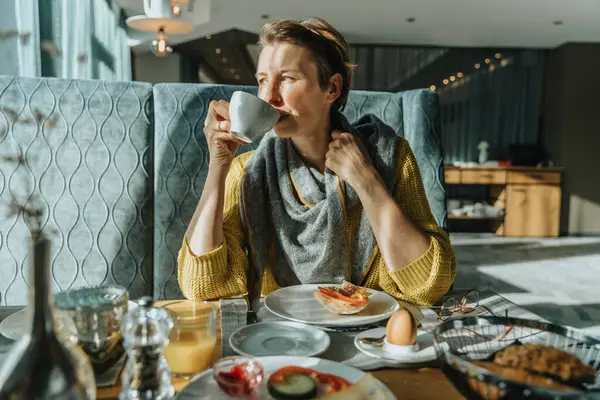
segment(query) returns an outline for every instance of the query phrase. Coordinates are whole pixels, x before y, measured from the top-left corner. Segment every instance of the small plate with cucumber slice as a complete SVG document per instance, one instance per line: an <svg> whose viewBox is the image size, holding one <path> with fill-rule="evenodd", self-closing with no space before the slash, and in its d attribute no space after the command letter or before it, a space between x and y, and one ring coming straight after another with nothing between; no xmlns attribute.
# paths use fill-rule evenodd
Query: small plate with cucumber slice
<svg viewBox="0 0 600 400"><path fill-rule="evenodd" d="M256 388L255 395L247 398L258 399L285 400L300 400L320 398L326 395L327 388L343 390L338 392L344 399L363 398L365 391L370 394L369 399L395 400L396 398L384 384L371 375L353 367L340 363L314 357L274 356L252 358L263 366L264 372L263 382ZM176 400L231 399L219 387L213 377L212 368L195 377L177 396Z"/></svg>

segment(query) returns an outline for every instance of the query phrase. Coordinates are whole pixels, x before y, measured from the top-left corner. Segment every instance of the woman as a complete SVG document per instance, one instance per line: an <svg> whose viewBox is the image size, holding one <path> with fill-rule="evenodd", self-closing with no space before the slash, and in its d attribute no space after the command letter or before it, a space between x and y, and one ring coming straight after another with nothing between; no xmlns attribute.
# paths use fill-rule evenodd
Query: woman
<svg viewBox="0 0 600 400"><path fill-rule="evenodd" d="M448 290L455 277L455 258L446 233L436 223L428 205L416 160L407 142L374 116L368 115L351 126L341 113L349 92L352 71L346 43L341 34L322 19L301 20L278 20L266 24L260 34L261 52L257 68L258 95L278 110L281 116L272 132L266 134L256 152L235 156L241 142L231 135L227 101L211 102L204 130L210 150L209 172L201 198L187 230L178 259L178 280L183 293L187 298L212 299L248 293L250 299L265 295L279 287L302 283L340 282L345 279L362 286L383 290L399 299L422 305L432 304Z"/></svg>

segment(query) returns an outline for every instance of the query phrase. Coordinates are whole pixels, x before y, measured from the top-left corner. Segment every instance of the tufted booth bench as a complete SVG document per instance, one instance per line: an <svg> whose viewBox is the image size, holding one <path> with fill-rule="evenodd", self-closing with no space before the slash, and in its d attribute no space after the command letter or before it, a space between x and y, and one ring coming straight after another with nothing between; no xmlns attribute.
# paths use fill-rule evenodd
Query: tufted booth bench
<svg viewBox="0 0 600 400"><path fill-rule="evenodd" d="M0 305L17 305L26 303L28 232L24 219L5 212L12 199L31 199L34 192L45 208L44 225L53 230L52 283L55 291L82 286L94 286L113 283L128 287L132 299L148 294L161 299L182 298L177 281L176 257L186 228L202 192L208 168L208 151L203 132L203 123L209 103L214 99L228 99L236 89L256 93L256 87L197 84L152 84L137 82L117 82L0 76ZM408 140L418 161L428 200L438 224L446 226L446 210L437 95L429 90L416 90L397 93L351 91L344 113L351 122L368 113L375 114ZM3 156L22 154L26 161L19 165L8 162ZM244 146L239 152L249 151L252 146Z"/></svg>

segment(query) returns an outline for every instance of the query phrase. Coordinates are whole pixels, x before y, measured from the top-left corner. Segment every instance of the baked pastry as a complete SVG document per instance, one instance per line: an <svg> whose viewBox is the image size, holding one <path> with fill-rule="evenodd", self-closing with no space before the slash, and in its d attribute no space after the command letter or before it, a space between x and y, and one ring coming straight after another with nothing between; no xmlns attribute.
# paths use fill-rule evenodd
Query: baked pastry
<svg viewBox="0 0 600 400"><path fill-rule="evenodd" d="M537 375L521 368L506 367L490 362L473 362L473 364L477 365L505 378L530 385L538 386L558 390L573 390L573 387L556 381L546 376Z"/></svg>
<svg viewBox="0 0 600 400"><path fill-rule="evenodd" d="M495 374L524 384L538 386L556 390L560 390L569 391L574 389L572 387L556 382L550 378L545 377L533 374L521 369L501 366L492 362L472 361L474 365L481 367ZM473 377L467 377L467 384L471 390L481 395L483 399L492 400L496 400L506 398L507 394L506 389L502 389L498 386L494 384L488 384L487 382L481 381Z"/></svg>
<svg viewBox="0 0 600 400"><path fill-rule="evenodd" d="M584 363L576 356L568 352L540 344L526 344L524 345L511 345L495 354L493 361L470 361L475 365L485 369L498 376L528 385L561 391L570 391L582 389L582 383L596 383L596 369ZM467 384L471 390L490 400L501 399L511 395L505 390L496 385L487 383L470 376L467 379Z"/></svg>
<svg viewBox="0 0 600 400"><path fill-rule="evenodd" d="M494 359L494 363L500 366L520 369L532 373L552 378L557 381L576 386L580 386L584 383L595 383L596 379L596 370L592 367L584 363L576 356L568 352L541 344L523 344L510 346L497 353Z"/></svg>
<svg viewBox="0 0 600 400"><path fill-rule="evenodd" d="M355 314L367 307L368 303L368 299L371 294L366 288L357 286L349 282L344 281L341 287L333 286L318 286L318 289L313 292L317 301L331 312L344 315Z"/></svg>

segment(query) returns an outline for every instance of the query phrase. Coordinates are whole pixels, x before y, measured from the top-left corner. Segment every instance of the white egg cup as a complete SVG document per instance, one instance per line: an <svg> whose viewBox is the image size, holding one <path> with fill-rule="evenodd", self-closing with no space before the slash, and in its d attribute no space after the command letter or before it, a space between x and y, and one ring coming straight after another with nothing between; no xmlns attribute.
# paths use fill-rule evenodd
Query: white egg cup
<svg viewBox="0 0 600 400"><path fill-rule="evenodd" d="M256 96L246 92L240 91L233 92L230 102L229 109L231 124L231 133L246 143L250 143L255 141L274 127L279 119L280 115L278 111L268 103Z"/></svg>
<svg viewBox="0 0 600 400"><path fill-rule="evenodd" d="M412 345L397 345L389 343L385 337L383 347L385 351L395 355L401 356L404 355L420 351L418 342Z"/></svg>

